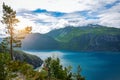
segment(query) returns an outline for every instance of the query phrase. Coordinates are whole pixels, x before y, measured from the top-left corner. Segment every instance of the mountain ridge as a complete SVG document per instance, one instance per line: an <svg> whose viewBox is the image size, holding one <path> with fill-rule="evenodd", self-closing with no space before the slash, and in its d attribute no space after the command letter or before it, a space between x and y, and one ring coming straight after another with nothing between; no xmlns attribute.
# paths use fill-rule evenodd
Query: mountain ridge
<svg viewBox="0 0 120 80"><path fill-rule="evenodd" d="M64 28L58 29L56 29L45 34L39 34L39 35L35 37L39 39L33 42L35 42L35 44L32 44L32 48L34 50L35 45L40 45L42 46L35 46L39 48L39 50L64 50L81 51L120 51L120 29L111 27L107 27L95 25L96 26L98 27L95 27L91 25L90 24L88 28L87 26L85 27L75 27L69 26ZM31 42L27 44L26 45L25 41L28 41L26 40L24 40L23 50L25 48L30 49L32 49L26 46L31 43ZM40 36L45 38L44 39L45 41L43 42L40 38ZM34 40L36 38L32 39L34 38L28 38L28 40ZM31 36L33 37L32 34ZM35 32L34 34L36 34ZM41 44L42 41L42 45ZM44 42L44 46L43 44ZM49 48L48 46L49 44Z"/></svg>

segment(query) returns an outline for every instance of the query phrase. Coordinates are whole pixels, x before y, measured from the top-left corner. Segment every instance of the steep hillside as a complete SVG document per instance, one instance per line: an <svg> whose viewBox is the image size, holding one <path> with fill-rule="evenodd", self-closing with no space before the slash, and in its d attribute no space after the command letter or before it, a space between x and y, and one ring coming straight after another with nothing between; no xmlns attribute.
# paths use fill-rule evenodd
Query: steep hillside
<svg viewBox="0 0 120 80"><path fill-rule="evenodd" d="M43 61L42 59L37 56L29 54L26 53L22 51L15 50L13 51L14 57L15 58L13 59L18 60L22 62L26 62L31 65L35 68L40 67L42 65ZM4 53L3 50L2 51L0 46L0 53ZM6 53L9 53L9 50L6 50Z"/></svg>
<svg viewBox="0 0 120 80"><path fill-rule="evenodd" d="M26 37L22 42L22 49L27 50L47 50L45 49L50 50L54 50L59 48L59 43L55 40L53 40L55 39L46 35L44 35L37 33L33 33L35 34L31 34Z"/></svg>
<svg viewBox="0 0 120 80"><path fill-rule="evenodd" d="M43 61L38 57L34 55L28 54L22 51L15 51L13 52L14 54L15 60L20 60L18 61L26 62L30 64L35 68L40 67L42 65Z"/></svg>
<svg viewBox="0 0 120 80"><path fill-rule="evenodd" d="M74 27L68 26L68 27L55 30L52 31L46 34L54 38L58 41L63 42L69 42L72 38L77 37L79 37L85 34L89 34L102 35L120 35L120 29L115 28L111 28L100 26L96 27L92 27L92 24L91 26L89 25L90 26L78 27Z"/></svg>
<svg viewBox="0 0 120 80"><path fill-rule="evenodd" d="M81 27L70 27L70 26L65 28L54 30L46 34L52 37L60 43L61 45L60 49L68 50L79 51L120 51L120 29L116 28L113 28L101 26L97 25L99 26L94 26L94 27L92 25Z"/></svg>
<svg viewBox="0 0 120 80"><path fill-rule="evenodd" d="M120 35L116 35L104 34L95 34L91 33L91 35L89 32L88 34L84 34L80 36L72 38L68 43L62 44L62 46L65 46L61 48L71 50L80 51L120 51Z"/></svg>
<svg viewBox="0 0 120 80"><path fill-rule="evenodd" d="M120 51L120 29L116 28L105 27L103 26L98 25L92 26L94 25L88 25L90 26L78 27L70 27L70 26L63 28L54 30L48 33L43 35L39 34L32 34L27 37L26 38L23 42L23 48L26 49L30 49L28 50L32 49L35 50L33 49L42 50L65 50L82 51Z"/></svg>

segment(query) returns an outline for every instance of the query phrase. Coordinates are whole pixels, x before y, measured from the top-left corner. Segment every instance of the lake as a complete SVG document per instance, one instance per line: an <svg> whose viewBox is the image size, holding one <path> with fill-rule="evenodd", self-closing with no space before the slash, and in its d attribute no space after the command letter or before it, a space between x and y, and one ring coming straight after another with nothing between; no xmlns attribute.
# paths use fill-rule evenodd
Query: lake
<svg viewBox="0 0 120 80"><path fill-rule="evenodd" d="M50 56L55 56L60 58L61 62L64 66L68 66L69 65L73 66L73 70L71 71L76 72L77 66L80 65L82 69L82 74L86 79L87 80L120 80L120 52L77 52L61 51L24 51L30 54L36 55L40 57L40 58L44 60L45 59Z"/></svg>

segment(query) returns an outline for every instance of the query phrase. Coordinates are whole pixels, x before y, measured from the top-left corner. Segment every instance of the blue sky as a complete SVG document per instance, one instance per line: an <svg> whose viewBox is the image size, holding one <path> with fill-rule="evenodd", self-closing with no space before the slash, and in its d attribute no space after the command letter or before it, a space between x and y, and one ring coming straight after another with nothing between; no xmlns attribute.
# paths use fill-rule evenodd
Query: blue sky
<svg viewBox="0 0 120 80"><path fill-rule="evenodd" d="M18 23L18 29L21 29L25 27L26 26L32 26L33 28L33 32L46 33L54 29L64 28L64 27L69 25L74 26L84 26L90 24L95 24L104 25L104 26L120 28L120 0L25 0L0 0L0 6L2 6L3 1L17 11L17 17L20 21L20 23ZM0 19L2 19L2 7L0 7ZM5 29L1 27L0 26L1 34L5 32L1 30ZM1 26L5 26L4 25L0 23Z"/></svg>

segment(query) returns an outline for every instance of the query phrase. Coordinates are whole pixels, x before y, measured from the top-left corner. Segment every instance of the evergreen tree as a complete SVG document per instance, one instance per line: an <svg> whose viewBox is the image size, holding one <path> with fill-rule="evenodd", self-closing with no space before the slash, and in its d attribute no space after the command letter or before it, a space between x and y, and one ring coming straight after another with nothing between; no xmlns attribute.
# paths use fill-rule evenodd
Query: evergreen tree
<svg viewBox="0 0 120 80"><path fill-rule="evenodd" d="M3 6L3 18L2 16L3 20L1 22L7 26L7 28L6 26L7 32L10 36L10 50L11 58L13 61L13 42L14 28L15 24L19 22L19 21L16 17L16 11L13 10L10 6L6 5L5 4L4 2L2 8Z"/></svg>
<svg viewBox="0 0 120 80"><path fill-rule="evenodd" d="M85 80L85 78L81 76L80 72L81 74L81 68L79 64L78 66L76 76L76 80Z"/></svg>
<svg viewBox="0 0 120 80"><path fill-rule="evenodd" d="M44 65L45 63L44 68L47 72L48 73L47 78L49 80L72 80L71 66L63 68L63 67L60 63L60 59L58 58L54 58L48 57L45 61Z"/></svg>
<svg viewBox="0 0 120 80"><path fill-rule="evenodd" d="M10 61L10 58L8 54L6 53L0 53L0 80L6 80L8 73L7 67L7 63Z"/></svg>
<svg viewBox="0 0 120 80"><path fill-rule="evenodd" d="M8 47L8 45L7 47L8 43L7 38L4 38L0 44L0 52L5 53L7 53Z"/></svg>
<svg viewBox="0 0 120 80"><path fill-rule="evenodd" d="M15 27L16 23L20 22L19 21L16 17L16 11L13 10L10 6L6 5L5 4L4 2L2 8L3 6L3 17L2 15L3 20L1 22L6 25L6 30L7 32L5 33L9 34L9 37L5 39L8 43L7 42L7 48L9 45L8 44L10 44L10 50L9 48L10 52L12 61L14 59L13 52L13 47L21 47L21 40L25 38L26 35L31 33L32 29L32 27L26 26L28 27L24 27L26 28L21 31L17 30L19 31L15 30L14 25ZM1 48L5 48L6 46L6 45L3 44L1 47ZM4 40L3 42L5 42ZM14 46L13 44L14 42Z"/></svg>

